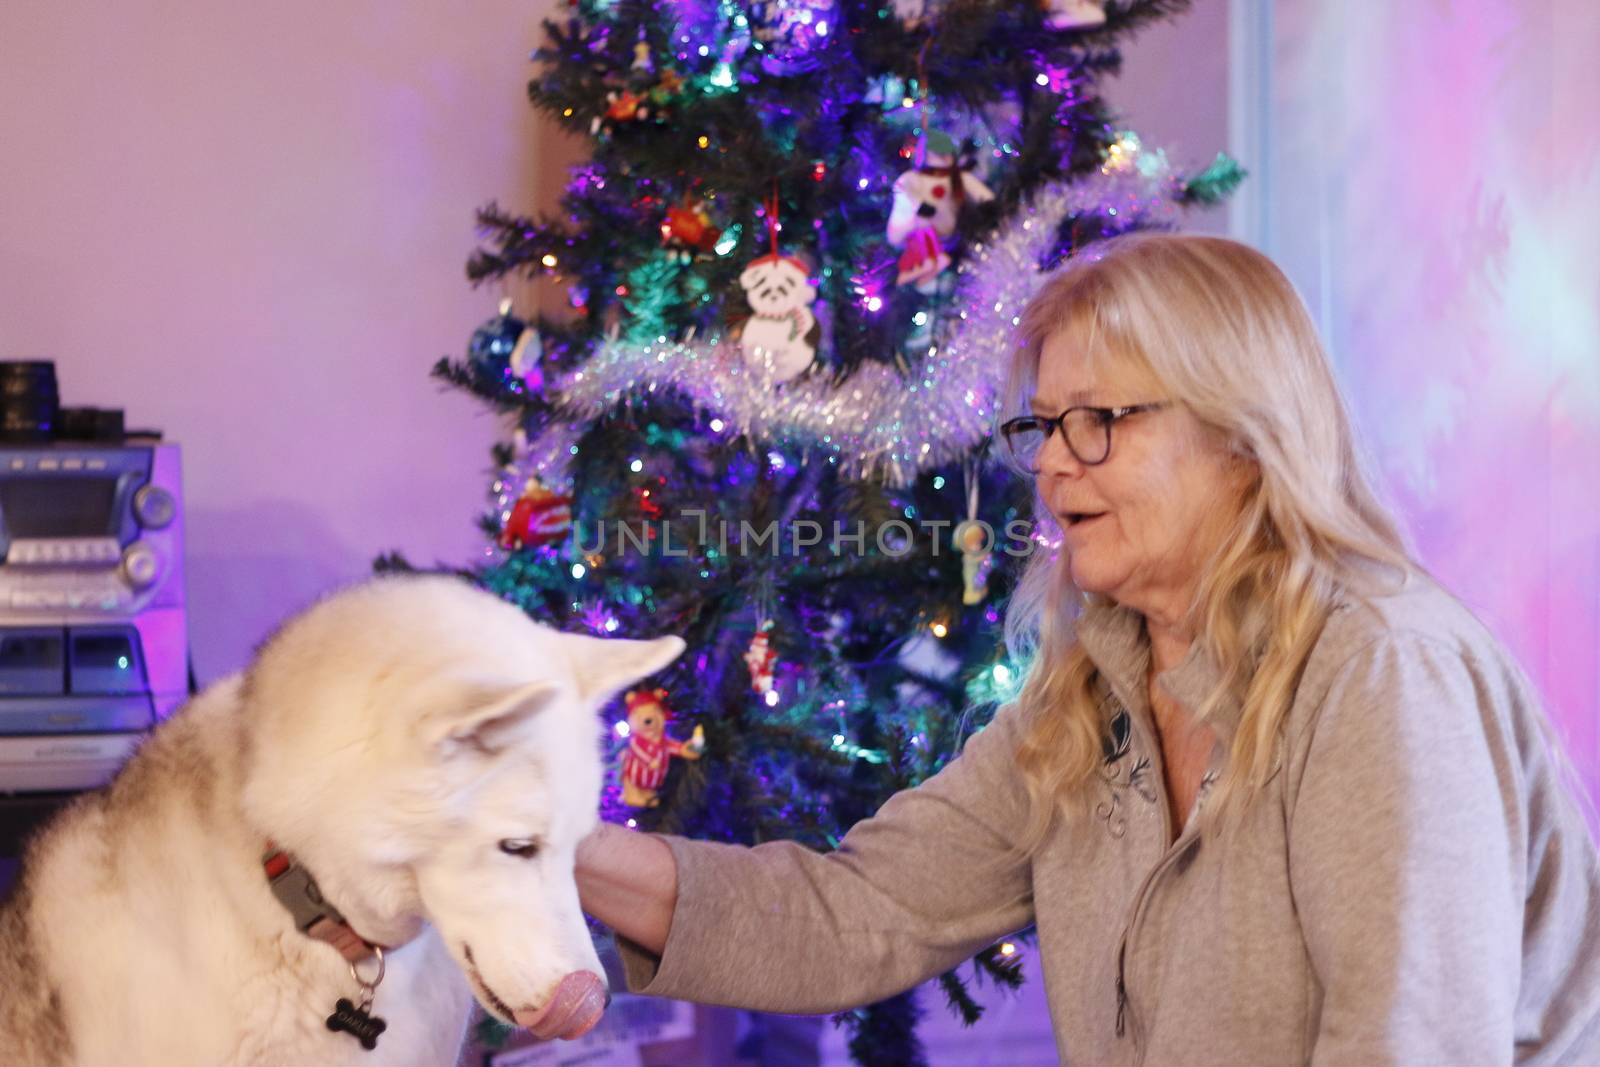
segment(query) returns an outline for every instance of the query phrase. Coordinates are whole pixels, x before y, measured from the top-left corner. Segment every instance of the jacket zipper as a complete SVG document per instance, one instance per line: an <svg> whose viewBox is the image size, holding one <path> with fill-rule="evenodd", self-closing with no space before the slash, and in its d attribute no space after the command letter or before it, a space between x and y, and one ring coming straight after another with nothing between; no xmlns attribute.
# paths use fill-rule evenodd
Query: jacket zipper
<svg viewBox="0 0 1600 1067"><path fill-rule="evenodd" d="M1127 1019L1133 1019L1136 1045L1138 1044L1137 1021L1131 1010L1127 989L1127 957L1130 940L1143 914L1157 878L1162 874L1199 839L1196 833L1186 833L1173 844L1144 881L1137 896L1133 912L1125 929L1119 946L1118 975L1116 981L1117 1004L1116 1025L1116 1037L1125 1037Z"/></svg>

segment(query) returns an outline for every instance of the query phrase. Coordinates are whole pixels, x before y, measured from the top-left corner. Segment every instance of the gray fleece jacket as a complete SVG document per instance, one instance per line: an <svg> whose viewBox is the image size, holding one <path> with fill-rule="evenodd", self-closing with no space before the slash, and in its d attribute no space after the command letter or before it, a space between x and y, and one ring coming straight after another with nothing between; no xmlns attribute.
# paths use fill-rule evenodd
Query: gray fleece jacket
<svg viewBox="0 0 1600 1067"><path fill-rule="evenodd" d="M1013 758L1028 725L1006 708L939 775L891 799L827 855L782 842L747 849L666 837L678 863L679 895L661 959L622 944L630 990L769 1012L820 1013L876 1001L943 972L1001 937L1033 922L1059 1056L1069 1064L1277 1065L1282 1064L1600 1064L1600 873L1595 846L1544 740L1538 701L1510 657L1460 603L1420 576L1395 595L1342 605L1331 617L1305 669L1282 735L1278 768L1234 835L1208 833L1204 793L1176 841L1145 684L1148 651L1139 616L1118 607L1093 608L1079 623L1079 637L1108 686L1104 761L1088 815L1064 821L1026 861L1006 860L1026 813L1026 795ZM1158 680L1178 702L1197 707L1219 674L1199 650ZM1209 779L1222 768L1240 713L1231 705L1212 722L1219 736Z"/></svg>

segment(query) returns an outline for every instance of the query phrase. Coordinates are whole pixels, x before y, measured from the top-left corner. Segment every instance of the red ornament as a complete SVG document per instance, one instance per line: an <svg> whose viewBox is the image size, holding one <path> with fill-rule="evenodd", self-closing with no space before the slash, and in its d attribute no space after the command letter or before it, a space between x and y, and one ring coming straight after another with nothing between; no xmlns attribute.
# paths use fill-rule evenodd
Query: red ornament
<svg viewBox="0 0 1600 1067"><path fill-rule="evenodd" d="M692 204L686 199L682 204L669 208L660 228L664 246L682 254L684 258L691 258L694 254L712 253L722 231L713 225L703 205L697 203Z"/></svg>
<svg viewBox="0 0 1600 1067"><path fill-rule="evenodd" d="M774 669L777 658L776 651L771 648L767 632L763 629L755 634L749 647L743 658L749 670L753 691L764 695L774 689Z"/></svg>
<svg viewBox="0 0 1600 1067"><path fill-rule="evenodd" d="M499 538L500 547L512 550L559 542L570 533L572 496L554 493L543 486L537 478L530 478L504 525Z"/></svg>
<svg viewBox="0 0 1600 1067"><path fill-rule="evenodd" d="M630 123L651 119L650 98L648 94L636 93L627 89L612 89L605 95L604 110L592 118L590 125L590 135L608 134L620 124Z"/></svg>
<svg viewBox="0 0 1600 1067"><path fill-rule="evenodd" d="M647 116L644 98L629 91L624 90L610 95L605 117L614 121L628 121Z"/></svg>

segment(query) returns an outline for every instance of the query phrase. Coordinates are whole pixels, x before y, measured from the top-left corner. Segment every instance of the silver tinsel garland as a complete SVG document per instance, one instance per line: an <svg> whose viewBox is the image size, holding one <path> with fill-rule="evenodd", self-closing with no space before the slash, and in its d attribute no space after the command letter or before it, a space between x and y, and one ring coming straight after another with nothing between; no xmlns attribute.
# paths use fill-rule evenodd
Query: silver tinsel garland
<svg viewBox="0 0 1600 1067"><path fill-rule="evenodd" d="M1115 217L1117 229L1171 225L1179 212L1173 200L1178 185L1159 153L1140 152L1138 161L1128 160L1083 179L1047 187L989 238L971 248L958 269L952 307L962 308L930 345L927 355L907 373L888 363L866 363L840 385L819 374L776 384L763 368L748 365L736 341L722 337L641 345L605 340L583 366L552 385L550 394L571 423L585 423L628 401L666 393L682 397L706 418L721 419L726 435L745 435L759 447L796 449L838 465L843 476L904 486L928 469L944 466L967 456L994 431L1004 367L1021 311L1046 279L1038 264L1049 252L1061 220L1078 214ZM518 466L549 484L560 479L577 434L574 426L555 425L520 457ZM506 485L502 505L515 499L516 486Z"/></svg>

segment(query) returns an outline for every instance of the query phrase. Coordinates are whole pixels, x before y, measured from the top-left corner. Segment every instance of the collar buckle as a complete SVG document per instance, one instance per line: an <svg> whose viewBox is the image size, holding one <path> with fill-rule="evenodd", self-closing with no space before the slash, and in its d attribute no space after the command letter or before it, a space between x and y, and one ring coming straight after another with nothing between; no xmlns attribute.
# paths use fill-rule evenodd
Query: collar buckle
<svg viewBox="0 0 1600 1067"><path fill-rule="evenodd" d="M323 896L317 883L308 870L296 863L290 855L270 845L263 856L262 862L272 894L289 913L296 927L300 932L331 945L348 961L353 962L369 959L374 955L373 947L353 931L341 913Z"/></svg>

